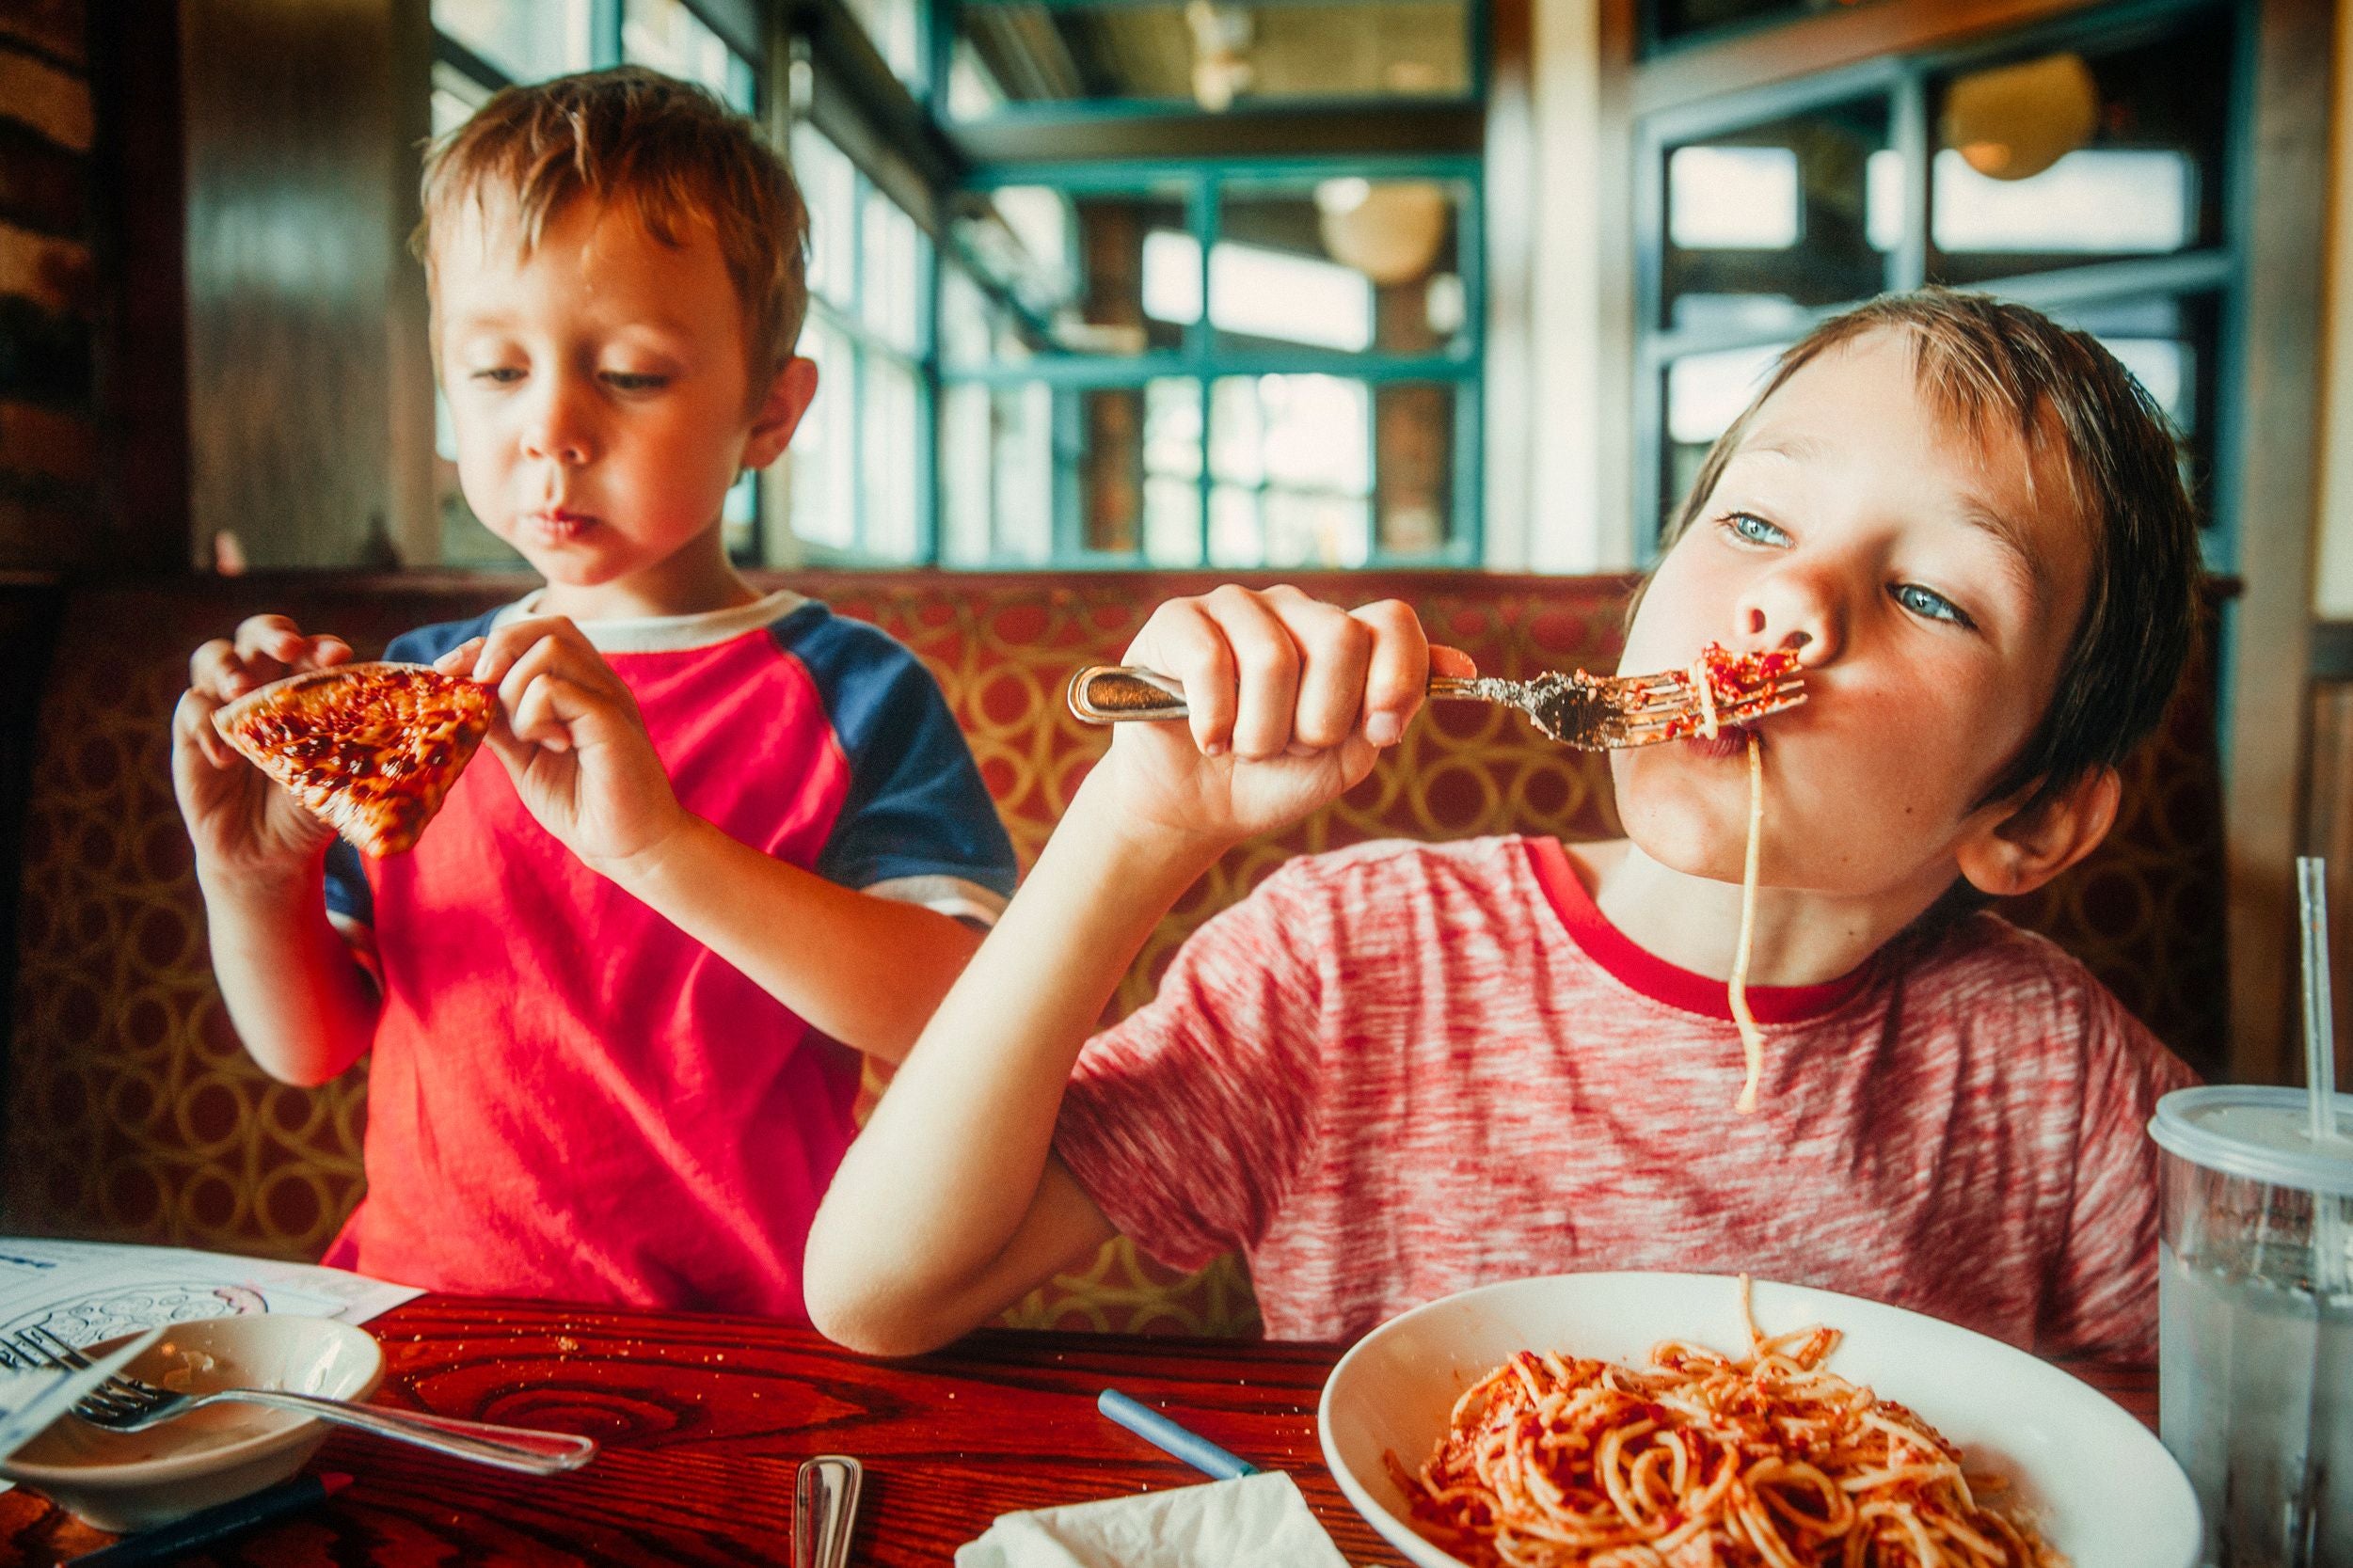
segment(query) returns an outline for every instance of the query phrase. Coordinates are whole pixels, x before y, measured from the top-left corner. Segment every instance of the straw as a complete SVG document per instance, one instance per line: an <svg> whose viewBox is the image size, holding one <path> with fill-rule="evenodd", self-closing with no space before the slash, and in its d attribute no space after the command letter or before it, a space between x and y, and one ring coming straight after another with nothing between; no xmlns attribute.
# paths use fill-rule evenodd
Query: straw
<svg viewBox="0 0 2353 1568"><path fill-rule="evenodd" d="M2304 1016L2310 1132L2317 1149L2325 1149L2336 1140L2333 1021L2330 998L2325 860L2315 857L2297 857L2297 873L2301 923ZM2343 1221L2338 1212L2343 1199L2324 1191L2313 1192L2313 1283L2325 1301L2345 1289L2348 1263Z"/></svg>
<svg viewBox="0 0 2353 1568"><path fill-rule="evenodd" d="M2325 859L2304 856L2297 862L2300 911L2303 1008L2311 1136L2324 1146L2337 1137L2334 1100L2334 1039L2330 988Z"/></svg>

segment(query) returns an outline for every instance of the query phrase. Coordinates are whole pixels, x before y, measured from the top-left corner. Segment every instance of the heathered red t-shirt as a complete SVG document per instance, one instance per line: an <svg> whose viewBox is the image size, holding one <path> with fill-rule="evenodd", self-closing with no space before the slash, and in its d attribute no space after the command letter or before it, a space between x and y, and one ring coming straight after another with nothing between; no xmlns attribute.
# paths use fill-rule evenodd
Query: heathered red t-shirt
<svg viewBox="0 0 2353 1568"><path fill-rule="evenodd" d="M1412 1306L1481 1283L1556 1272L1638 1269L1750 1275L1882 1299L2044 1352L2149 1361L2155 1345L2156 1180L2145 1127L2156 1098L2193 1077L2072 958L1986 912L1889 944L1854 974L1825 986L1749 990L1767 1041L1759 1111L1735 1111L1745 1070L1724 985L1655 958L1605 922L1557 841L1509 837L1440 845L1381 843L1293 862L1184 945L1152 1004L1089 1044L1078 1062L1057 1129L1057 1150L1110 1220L1162 1261L1191 1268L1232 1247L1246 1252L1271 1338L1345 1339Z"/></svg>

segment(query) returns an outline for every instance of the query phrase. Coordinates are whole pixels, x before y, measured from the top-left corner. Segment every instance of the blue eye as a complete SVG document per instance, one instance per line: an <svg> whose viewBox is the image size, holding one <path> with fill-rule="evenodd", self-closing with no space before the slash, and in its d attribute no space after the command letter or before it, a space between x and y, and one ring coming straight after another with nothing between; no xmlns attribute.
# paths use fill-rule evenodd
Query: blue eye
<svg viewBox="0 0 2353 1568"><path fill-rule="evenodd" d="M524 372L518 369L511 367L489 367L471 372L471 379L501 385L505 385L520 379Z"/></svg>
<svg viewBox="0 0 2353 1568"><path fill-rule="evenodd" d="M660 375L615 372L604 372L602 379L616 390L626 392L654 391L667 385L669 378Z"/></svg>
<svg viewBox="0 0 2353 1568"><path fill-rule="evenodd" d="M1735 537L1746 543L1773 547L1785 546L1791 543L1789 535L1780 528L1752 514L1734 512L1723 518L1722 526Z"/></svg>
<svg viewBox="0 0 2353 1568"><path fill-rule="evenodd" d="M1975 625L1963 610L1942 596L1919 585L1907 583L1898 585L1891 590L1892 596L1905 609L1925 619L1946 622L1963 626L1971 626Z"/></svg>

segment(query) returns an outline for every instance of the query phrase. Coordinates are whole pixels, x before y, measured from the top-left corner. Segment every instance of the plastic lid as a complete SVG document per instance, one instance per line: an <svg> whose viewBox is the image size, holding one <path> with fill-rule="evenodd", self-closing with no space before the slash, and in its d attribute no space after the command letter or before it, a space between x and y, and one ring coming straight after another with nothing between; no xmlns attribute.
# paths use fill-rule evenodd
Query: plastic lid
<svg viewBox="0 0 2353 1568"><path fill-rule="evenodd" d="M2339 1136L2331 1143L2319 1143L2311 1134L2308 1095L2299 1088L2266 1085L2209 1085L2172 1091L2161 1099L2148 1129L2160 1147L2184 1159L2228 1175L2320 1193L2353 1196L2353 1094L2335 1095Z"/></svg>

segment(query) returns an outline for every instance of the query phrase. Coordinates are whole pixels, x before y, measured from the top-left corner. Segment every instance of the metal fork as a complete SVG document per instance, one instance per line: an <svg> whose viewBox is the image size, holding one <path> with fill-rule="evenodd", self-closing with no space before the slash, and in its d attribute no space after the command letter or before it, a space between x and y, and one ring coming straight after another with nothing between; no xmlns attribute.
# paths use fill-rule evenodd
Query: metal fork
<svg viewBox="0 0 2353 1568"><path fill-rule="evenodd" d="M1682 670L1635 677L1598 676L1581 672L1549 672L1529 679L1432 675L1425 689L1433 699L1466 699L1505 704L1521 711L1542 734L1569 746L1595 751L1644 746L1687 737L1700 730L1703 715L1691 673ZM1076 673L1067 696L1073 715L1089 723L1183 719L1189 715L1180 684L1172 678L1140 667L1091 666ZM1767 689L1716 707L1719 725L1741 724L1794 706L1804 700L1803 677L1790 676Z"/></svg>
<svg viewBox="0 0 2353 1568"><path fill-rule="evenodd" d="M360 1429L444 1453L506 1469L546 1475L577 1468L595 1456L597 1445L586 1437L383 1408L281 1390L233 1387L199 1394L178 1393L124 1374L116 1374L72 1406L72 1414L89 1424L115 1432L135 1433L221 1401L257 1404ZM87 1368L90 1362L80 1351L43 1327L38 1326L0 1336L0 1356L14 1366Z"/></svg>

